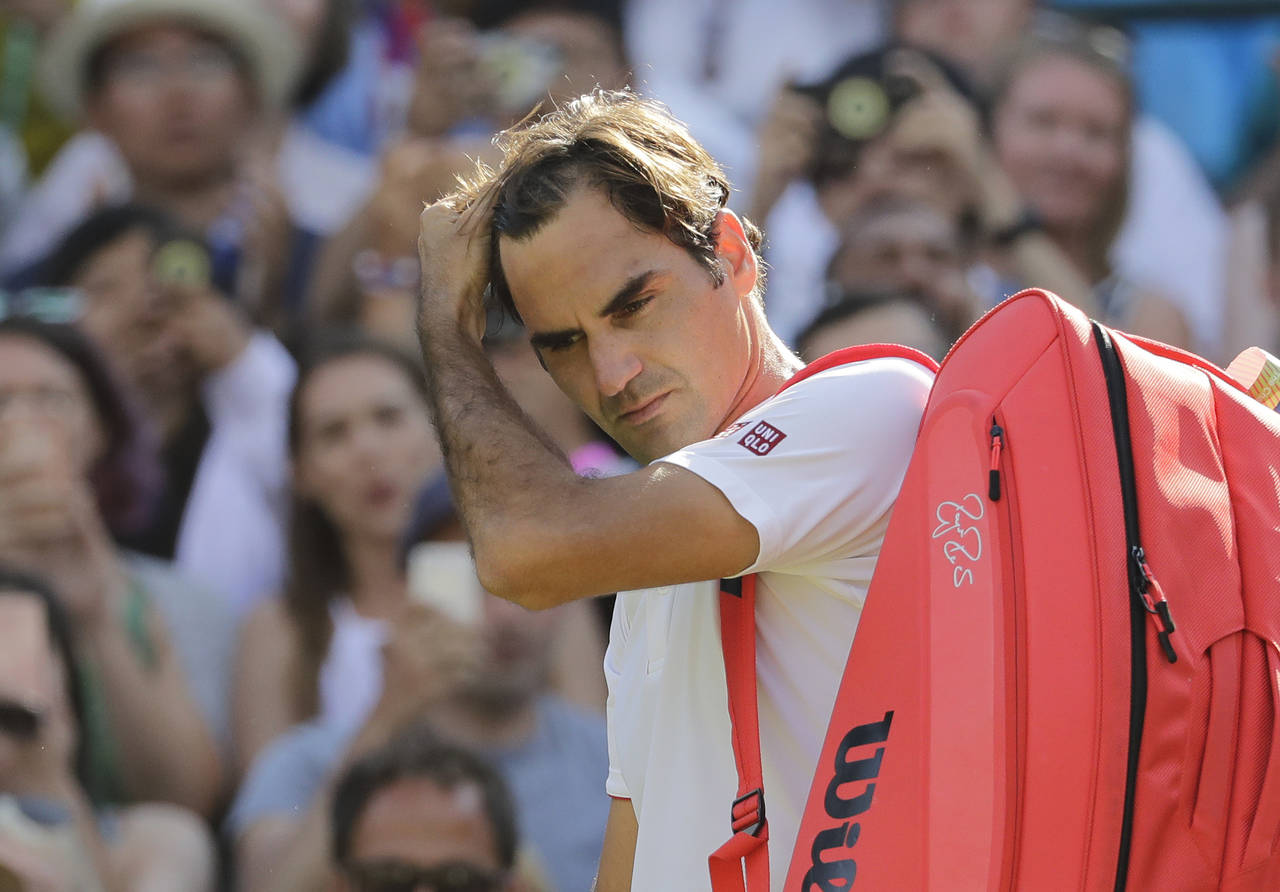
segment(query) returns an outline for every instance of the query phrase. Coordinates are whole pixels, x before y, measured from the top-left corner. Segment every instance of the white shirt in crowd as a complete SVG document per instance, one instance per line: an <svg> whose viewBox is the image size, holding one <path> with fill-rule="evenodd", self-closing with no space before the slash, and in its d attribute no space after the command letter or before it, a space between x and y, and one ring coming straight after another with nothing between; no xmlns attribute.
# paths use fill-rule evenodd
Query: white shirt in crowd
<svg viewBox="0 0 1280 892"><path fill-rule="evenodd" d="M210 434L202 452L180 524L173 563L224 598L237 618L245 616L262 598L279 589L283 576L284 534L283 527L289 479L286 439L287 404L296 376L296 363L280 343L269 333L255 332L243 352L226 367L209 375L203 383L203 404L210 423Z"/></svg>
<svg viewBox="0 0 1280 892"><path fill-rule="evenodd" d="M834 367L800 382L747 413L721 437L695 444L661 460L692 470L723 492L738 513L754 525L761 541L757 560L746 572L757 572L757 656L763 776L771 838L769 844L773 888L781 889L836 692L893 506L907 467L933 376L926 368L904 359L880 359ZM671 892L709 889L707 856L730 837L729 812L737 787L719 631L718 580L619 594L606 657L610 759L609 795L632 800L639 824L632 889ZM780 435L763 456L740 441L762 421Z"/></svg>

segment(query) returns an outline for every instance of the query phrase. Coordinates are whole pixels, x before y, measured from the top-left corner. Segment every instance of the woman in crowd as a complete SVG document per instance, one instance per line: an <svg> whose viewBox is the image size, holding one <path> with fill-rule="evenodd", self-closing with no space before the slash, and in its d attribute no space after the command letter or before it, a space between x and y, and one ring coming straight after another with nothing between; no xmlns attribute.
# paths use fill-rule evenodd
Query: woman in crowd
<svg viewBox="0 0 1280 892"><path fill-rule="evenodd" d="M1177 345L1188 345L1192 337L1182 313L1168 299L1116 272L1111 260L1112 247L1123 221L1129 188L1129 162L1134 105L1133 89L1120 59L1090 30L1083 28L1031 35L1014 49L993 88L992 125L995 154L1032 214L1026 222L1042 229L1092 287L1093 301L1100 316L1115 326Z"/></svg>
<svg viewBox="0 0 1280 892"><path fill-rule="evenodd" d="M291 726L308 719L337 723L345 732L358 729L378 699L382 683L382 650L409 598L408 583L400 553L416 495L423 484L443 474L443 464L429 419L424 380L416 361L389 345L352 332L318 346L303 368L290 404L289 443L294 468L294 493L289 533L289 574L282 597L258 607L243 627L236 677L235 722L238 763L243 771L262 747ZM604 652L587 605L566 612L560 633L574 640L563 662L596 674ZM438 538L462 538L456 524L433 534ZM561 676L581 674L560 666Z"/></svg>
<svg viewBox="0 0 1280 892"><path fill-rule="evenodd" d="M91 793L101 802L169 801L210 816L222 797L222 766L211 725L216 722L218 689L215 666L227 656L211 648L199 653L175 646L174 638L195 639L177 630L197 626L206 641L221 634L197 591L152 562L132 558L116 548L110 534L138 516L137 493L146 491L142 443L126 402L100 358L74 328L18 317L0 321L0 559L44 572L63 596L86 670L90 720L85 730L93 760ZM188 675L205 695L196 699Z"/></svg>

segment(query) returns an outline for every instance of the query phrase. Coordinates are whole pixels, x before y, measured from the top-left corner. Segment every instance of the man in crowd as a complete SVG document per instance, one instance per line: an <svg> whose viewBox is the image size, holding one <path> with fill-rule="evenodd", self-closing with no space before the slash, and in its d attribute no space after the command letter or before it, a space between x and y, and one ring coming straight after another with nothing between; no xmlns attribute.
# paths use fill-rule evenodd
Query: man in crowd
<svg viewBox="0 0 1280 892"><path fill-rule="evenodd" d="M717 164L661 106L630 94L597 91L506 135L503 165L422 214L419 248L423 269L420 333L436 423L484 587L527 606L540 607L619 590L608 656L611 807L597 889L706 889L707 856L731 835L728 814L736 789L717 606L718 579L758 572L759 710L774 889L781 885L840 676L930 386L929 371L909 360L889 359L819 368L775 397L801 366L766 323L760 296L759 232L725 207L730 187ZM481 347L487 291L519 312L544 367L564 392L646 468L607 479L581 479L504 392Z"/></svg>
<svg viewBox="0 0 1280 892"><path fill-rule="evenodd" d="M54 29L42 53L38 81L57 112L90 127L65 146L13 216L23 225L10 227L0 248L0 271L24 285L23 276L58 239L99 205L134 200L162 208L212 245L212 278L223 290L255 308L285 291L300 296L304 255L314 248L314 241L295 227L275 178L266 125L280 113L297 77L301 55L297 40L265 4L249 0L84 0Z"/></svg>
<svg viewBox="0 0 1280 892"><path fill-rule="evenodd" d="M331 853L342 892L389 888L428 888L441 892L514 892L519 886L514 873L518 840L515 804L502 776L485 760L468 750L437 741L427 727L409 728L381 749L371 752L347 769L333 793Z"/></svg>
<svg viewBox="0 0 1280 892"><path fill-rule="evenodd" d="M604 727L599 717L545 693L552 660L551 644L557 617L548 613L533 615L517 606L482 593L481 618L476 626L463 625L415 604L402 615L383 650L383 690L377 705L352 740L341 729L319 721L301 724L278 738L256 759L229 814L227 830L234 844L242 887L247 892L300 892L323 887L328 867L327 848L331 832L327 790L343 766L380 747L410 724L427 720L438 736L460 743L492 760L512 791L522 838L556 890L587 889L593 876L609 805L600 785L608 770Z"/></svg>

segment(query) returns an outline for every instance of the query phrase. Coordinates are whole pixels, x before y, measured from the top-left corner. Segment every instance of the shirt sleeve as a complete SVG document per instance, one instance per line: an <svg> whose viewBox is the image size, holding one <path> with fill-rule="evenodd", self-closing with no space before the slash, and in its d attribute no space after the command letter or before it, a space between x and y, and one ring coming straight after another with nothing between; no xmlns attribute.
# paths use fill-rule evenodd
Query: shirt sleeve
<svg viewBox="0 0 1280 892"><path fill-rule="evenodd" d="M255 759L236 797L224 823L224 832L229 839L237 839L259 821L269 817L282 817L300 820L324 785L330 773L339 763L346 740L339 731L317 724L298 725L274 740Z"/></svg>
<svg viewBox="0 0 1280 892"><path fill-rule="evenodd" d="M615 603L604 664L604 670L607 686L606 716L608 760L608 773L606 781L606 792L611 797L628 799L632 798L622 774L619 757L618 734L615 704L620 698L625 700L626 694L622 690L624 677L622 672L623 656L627 647L630 622L624 599L626 593L620 593Z"/></svg>
<svg viewBox="0 0 1280 892"><path fill-rule="evenodd" d="M716 438L697 443L662 459L699 475L724 493L736 511L756 528L761 542L757 559L745 572L804 573L832 559L869 555L878 550L885 524L906 472L933 376L929 370L906 359L884 358L838 366L807 378L753 409Z"/></svg>

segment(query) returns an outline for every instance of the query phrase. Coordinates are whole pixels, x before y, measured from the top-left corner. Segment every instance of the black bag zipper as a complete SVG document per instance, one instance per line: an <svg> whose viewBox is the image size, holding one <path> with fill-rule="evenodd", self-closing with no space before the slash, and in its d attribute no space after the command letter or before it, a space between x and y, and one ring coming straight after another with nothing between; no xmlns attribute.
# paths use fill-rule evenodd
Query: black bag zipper
<svg viewBox="0 0 1280 892"><path fill-rule="evenodd" d="M1105 378L1119 469L1126 535L1126 563L1130 592L1131 652L1131 693L1128 756L1122 827L1114 892L1126 890L1131 847L1135 790L1144 725L1148 685L1145 621L1148 614L1155 618L1160 643L1166 659L1171 663L1176 662L1176 654L1169 638L1175 628L1169 607L1147 563L1140 536L1136 482L1124 373L1118 353L1108 331L1096 322L1091 322ZM1154 590L1158 600L1150 593Z"/></svg>

